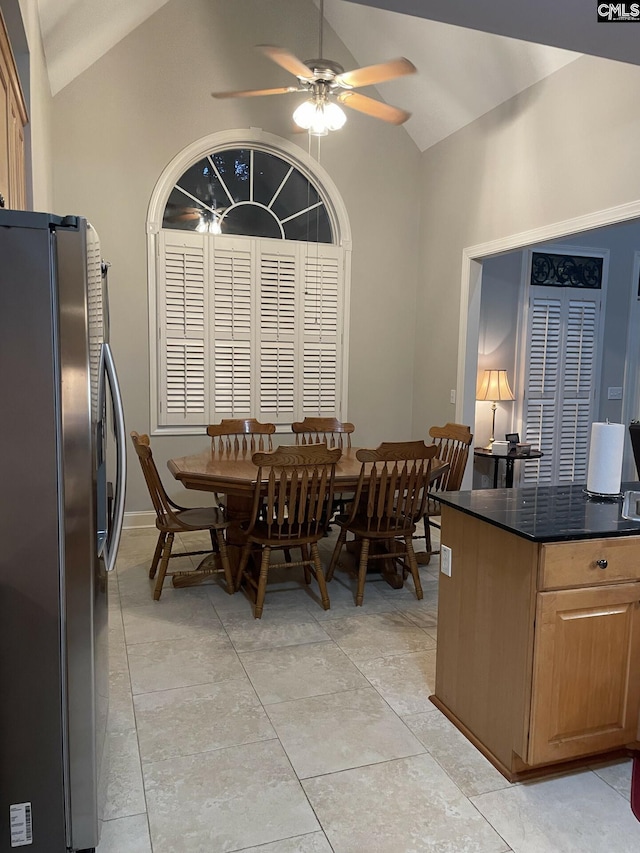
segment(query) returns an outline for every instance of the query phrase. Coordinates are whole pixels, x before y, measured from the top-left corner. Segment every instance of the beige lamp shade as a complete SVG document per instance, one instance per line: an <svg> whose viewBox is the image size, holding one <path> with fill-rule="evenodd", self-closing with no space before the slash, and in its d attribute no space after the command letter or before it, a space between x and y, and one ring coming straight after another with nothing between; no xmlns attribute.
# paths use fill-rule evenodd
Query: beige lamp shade
<svg viewBox="0 0 640 853"><path fill-rule="evenodd" d="M510 387L506 369L485 369L479 383L476 395L476 400L489 401L499 401L514 400L515 397Z"/></svg>

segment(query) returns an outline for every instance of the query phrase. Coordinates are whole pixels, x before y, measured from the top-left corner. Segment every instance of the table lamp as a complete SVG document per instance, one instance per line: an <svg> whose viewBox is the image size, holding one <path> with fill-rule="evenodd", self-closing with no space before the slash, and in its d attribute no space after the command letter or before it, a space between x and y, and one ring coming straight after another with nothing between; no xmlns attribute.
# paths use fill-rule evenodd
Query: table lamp
<svg viewBox="0 0 640 853"><path fill-rule="evenodd" d="M494 443L495 421L495 416L498 401L513 401L515 398L508 381L507 372L505 369L485 369L479 384L476 395L476 400L481 401L492 401L492 426L489 447L490 449Z"/></svg>

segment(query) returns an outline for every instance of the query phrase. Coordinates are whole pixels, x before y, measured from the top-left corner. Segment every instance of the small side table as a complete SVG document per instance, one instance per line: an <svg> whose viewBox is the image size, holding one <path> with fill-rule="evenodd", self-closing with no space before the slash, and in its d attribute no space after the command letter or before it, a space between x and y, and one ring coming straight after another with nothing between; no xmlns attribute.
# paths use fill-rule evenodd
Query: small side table
<svg viewBox="0 0 640 853"><path fill-rule="evenodd" d="M474 448L474 457L478 458L489 459L493 462L494 466L493 475L493 489L497 488L498 478L499 464L501 460L505 460L506 467L505 476L505 488L513 488L514 465L516 460L524 460L541 458L544 454L538 450L531 449L529 453L525 454L517 450L512 450L506 455L501 455L493 454L488 448Z"/></svg>

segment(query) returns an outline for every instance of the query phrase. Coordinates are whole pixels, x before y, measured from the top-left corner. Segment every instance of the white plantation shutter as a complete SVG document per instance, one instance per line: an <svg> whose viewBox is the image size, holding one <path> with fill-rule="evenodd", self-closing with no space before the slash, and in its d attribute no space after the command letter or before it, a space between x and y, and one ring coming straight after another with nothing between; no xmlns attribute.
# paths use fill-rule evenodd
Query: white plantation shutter
<svg viewBox="0 0 640 853"><path fill-rule="evenodd" d="M162 232L158 282L165 285L159 289L160 342L159 371L160 426L204 425L229 417L251 417L286 425L305 416L333 415L341 418L342 350L344 307L344 250L333 245L169 231Z"/></svg>
<svg viewBox="0 0 640 853"><path fill-rule="evenodd" d="M533 299L530 318L528 396L542 399L546 398L555 399L558 386L558 376L560 368L561 320L562 303L560 299Z"/></svg>
<svg viewBox="0 0 640 853"><path fill-rule="evenodd" d="M558 482L586 482L587 476L589 441L597 366L596 360L600 294L599 290L597 297L569 298L566 313L566 334L563 367L563 394L558 453Z"/></svg>
<svg viewBox="0 0 640 853"><path fill-rule="evenodd" d="M581 399L588 399L592 392L595 372L597 339L597 325L599 301L570 299L568 305L566 325L566 340L563 378L565 395Z"/></svg>
<svg viewBox="0 0 640 853"><path fill-rule="evenodd" d="M590 400L565 399L562 403L557 449L556 453L557 463L557 482L586 482L592 406Z"/></svg>
<svg viewBox="0 0 640 853"><path fill-rule="evenodd" d="M551 400L529 399L526 405L526 421L524 431L524 441L531 444L535 448L543 450L545 456L539 459L528 461L522 464L522 484L536 484L547 485L554 482L554 465L552 449L556 430L555 421L555 401Z"/></svg>
<svg viewBox="0 0 640 853"><path fill-rule="evenodd" d="M304 416L330 416L329 412L337 412L337 382L338 362L336 345L329 343L318 343L305 341L303 351L304 372L303 377L303 398L302 403Z"/></svg>
<svg viewBox="0 0 640 853"><path fill-rule="evenodd" d="M208 381L206 333L207 296L206 285L206 247L199 235L166 231L161 237L161 280L165 286L159 290L159 303L158 307L160 348L159 352L160 398L159 424L174 426L200 424L205 421L208 406L207 393Z"/></svg>
<svg viewBox="0 0 640 853"><path fill-rule="evenodd" d="M551 288L533 287L529 310L529 325L524 422L524 439L546 455L541 459L524 463L522 471L522 483L554 484L572 482L586 482L590 425L592 421L597 373L597 348L600 312L601 290L588 291L571 288L553 288L553 294L549 295Z"/></svg>
<svg viewBox="0 0 640 853"><path fill-rule="evenodd" d="M165 423L199 423L206 408L206 385L204 341L188 341L168 340L166 348L166 388Z"/></svg>
<svg viewBox="0 0 640 853"><path fill-rule="evenodd" d="M213 267L209 284L212 293L211 322L213 337L213 347L212 394L214 411L208 422L231 417L250 417L252 413L252 336L254 310L252 298L253 276L253 256L251 242L235 238L219 238L213 240Z"/></svg>
<svg viewBox="0 0 640 853"><path fill-rule="evenodd" d="M295 349L293 342L276 342L262 341L260 348L260 415L263 419L278 422L290 422L295 420L295 392L296 388Z"/></svg>
<svg viewBox="0 0 640 853"><path fill-rule="evenodd" d="M303 416L334 416L338 414L340 394L340 371L339 348L342 330L342 258L338 249L331 246L321 246L321 251L316 251L316 247L305 253L303 271L304 279L302 360L303 364L302 399Z"/></svg>
<svg viewBox="0 0 640 853"><path fill-rule="evenodd" d="M557 296L546 298L533 298L530 305L529 322L529 345L524 437L526 442L539 449L546 455L541 459L525 463L522 467L522 483L551 484L554 480L554 463L552 449L555 441L556 403L560 370L562 300Z"/></svg>
<svg viewBox="0 0 640 853"><path fill-rule="evenodd" d="M258 294L259 316L259 403L260 417L264 420L278 422L290 422L296 419L296 335L299 295L297 272L299 264L298 248L295 244L280 242L275 245L259 245L257 262L259 281Z"/></svg>
<svg viewBox="0 0 640 853"><path fill-rule="evenodd" d="M215 341L214 346L213 393L213 400L215 413L210 420L216 421L222 418L241 417L250 417L252 409L251 397L252 379L252 369L251 346L250 341Z"/></svg>

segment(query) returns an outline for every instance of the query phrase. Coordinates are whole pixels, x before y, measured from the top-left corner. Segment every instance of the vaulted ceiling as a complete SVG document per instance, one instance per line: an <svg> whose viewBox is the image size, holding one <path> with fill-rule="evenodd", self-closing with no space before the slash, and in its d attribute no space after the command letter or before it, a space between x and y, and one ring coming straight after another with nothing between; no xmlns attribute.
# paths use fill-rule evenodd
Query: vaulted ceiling
<svg viewBox="0 0 640 853"><path fill-rule="evenodd" d="M640 61L635 27L596 23L596 3L576 0L468 0L325 0L325 19L361 66L406 55L418 67L418 74L377 86L379 97L413 112L405 127L422 151L577 58L583 52L629 61ZM38 0L44 45L52 91L57 93L169 0L165 0ZM281 85L278 69L274 68L273 85ZM296 54L296 45L287 43L286 47ZM256 0L257 15L264 0Z"/></svg>

